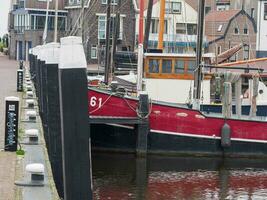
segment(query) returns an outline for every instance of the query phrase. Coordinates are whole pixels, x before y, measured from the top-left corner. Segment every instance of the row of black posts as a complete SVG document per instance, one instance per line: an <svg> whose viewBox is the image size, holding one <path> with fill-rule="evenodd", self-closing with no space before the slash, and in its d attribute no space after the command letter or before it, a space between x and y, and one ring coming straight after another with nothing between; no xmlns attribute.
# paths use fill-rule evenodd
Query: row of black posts
<svg viewBox="0 0 267 200"><path fill-rule="evenodd" d="M56 186L60 196L67 200L83 200L92 199L91 155L89 125L88 127L87 85L86 66L79 66L80 62L75 67L75 61L71 61L73 66L69 66L66 56L80 53L84 55L81 44L81 38L76 37L61 38L61 44L57 43L51 43L33 48L29 56L30 68L31 77L35 87L36 95L39 107L39 111L42 122L45 140Z"/></svg>

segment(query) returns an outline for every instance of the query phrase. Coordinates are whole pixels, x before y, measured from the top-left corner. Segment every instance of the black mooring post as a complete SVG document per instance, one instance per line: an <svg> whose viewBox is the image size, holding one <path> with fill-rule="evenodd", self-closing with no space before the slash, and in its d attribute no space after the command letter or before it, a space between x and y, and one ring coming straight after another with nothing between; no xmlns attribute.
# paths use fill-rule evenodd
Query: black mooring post
<svg viewBox="0 0 267 200"><path fill-rule="evenodd" d="M136 181L136 199L146 199L146 193L148 181L148 177L147 162L147 158L145 157L139 157L135 159L136 163L136 175L135 173Z"/></svg>
<svg viewBox="0 0 267 200"><path fill-rule="evenodd" d="M57 189L58 193L59 193L60 197L63 197L63 178L62 155L62 151L61 132L60 115L59 92L58 68L58 61L59 47L59 43L49 43L49 46L47 50L46 69L46 73L47 81L46 79L47 91L47 122L48 130L47 134L48 136L49 156L53 173L53 175Z"/></svg>
<svg viewBox="0 0 267 200"><path fill-rule="evenodd" d="M64 190L64 200L92 200L91 162L91 153L89 136L88 115L87 81L86 68L86 61L82 44L82 39L79 37L66 37L61 39L59 67L59 80L60 106L61 118L62 140L63 168Z"/></svg>
<svg viewBox="0 0 267 200"><path fill-rule="evenodd" d="M139 106L138 111L139 109L139 114L142 120L142 122L141 124L137 124L135 127L137 139L136 146L136 154L139 156L146 156L147 150L147 138L149 131L149 122L148 118L149 112L149 101L148 94L143 92L142 91L139 95Z"/></svg>
<svg viewBox="0 0 267 200"><path fill-rule="evenodd" d="M19 92L23 92L23 70L22 69L18 69L17 72L17 91Z"/></svg>
<svg viewBox="0 0 267 200"><path fill-rule="evenodd" d="M18 131L19 110L19 98L17 97L6 97L5 100L5 147L5 151L17 151Z"/></svg>

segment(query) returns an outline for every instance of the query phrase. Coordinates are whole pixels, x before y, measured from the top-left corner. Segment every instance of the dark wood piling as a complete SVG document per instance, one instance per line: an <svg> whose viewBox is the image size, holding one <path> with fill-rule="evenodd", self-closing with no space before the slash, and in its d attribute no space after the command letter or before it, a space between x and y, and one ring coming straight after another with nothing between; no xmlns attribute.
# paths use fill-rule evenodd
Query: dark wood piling
<svg viewBox="0 0 267 200"><path fill-rule="evenodd" d="M64 199L67 200L78 200L76 199L87 200L92 199L91 156L90 141L88 121L88 111L87 88L86 61L82 45L82 41L80 37L68 37L64 38L61 38L60 59L59 64L59 83L60 103L62 138L63 167L64 185Z"/></svg>

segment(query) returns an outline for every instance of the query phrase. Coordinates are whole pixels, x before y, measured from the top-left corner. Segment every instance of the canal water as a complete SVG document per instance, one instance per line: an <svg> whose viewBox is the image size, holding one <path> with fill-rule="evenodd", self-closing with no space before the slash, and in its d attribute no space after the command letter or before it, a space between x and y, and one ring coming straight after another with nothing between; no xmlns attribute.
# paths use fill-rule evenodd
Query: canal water
<svg viewBox="0 0 267 200"><path fill-rule="evenodd" d="M92 157L93 175L94 199L99 200L174 200L214 200L218 199L263 200L267 199L267 160L255 159L230 159L194 157L172 157L150 156L146 158L137 158L133 155L115 154L93 153Z"/></svg>

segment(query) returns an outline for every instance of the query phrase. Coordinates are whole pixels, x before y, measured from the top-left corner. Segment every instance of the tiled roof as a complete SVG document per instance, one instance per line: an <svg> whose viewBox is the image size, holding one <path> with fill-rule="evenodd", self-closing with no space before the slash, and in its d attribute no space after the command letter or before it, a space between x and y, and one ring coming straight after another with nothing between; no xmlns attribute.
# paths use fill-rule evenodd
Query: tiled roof
<svg viewBox="0 0 267 200"><path fill-rule="evenodd" d="M224 11L212 11L207 14L205 18L205 21L208 22L212 21L213 22L227 22L231 19L242 10L226 10Z"/></svg>

